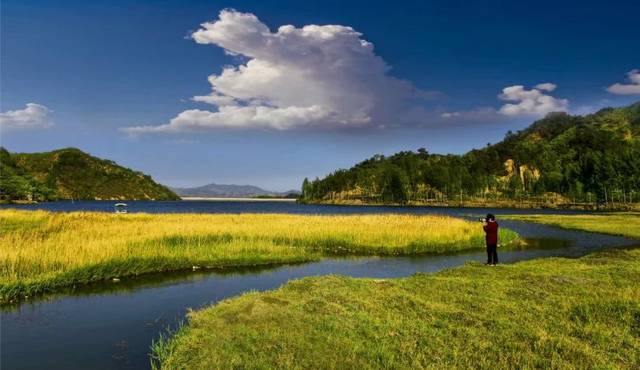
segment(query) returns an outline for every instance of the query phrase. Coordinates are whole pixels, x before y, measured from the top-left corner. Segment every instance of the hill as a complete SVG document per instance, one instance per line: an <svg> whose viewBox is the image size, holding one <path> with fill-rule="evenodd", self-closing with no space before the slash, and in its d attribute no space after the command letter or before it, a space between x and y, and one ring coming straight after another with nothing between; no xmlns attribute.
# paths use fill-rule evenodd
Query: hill
<svg viewBox="0 0 640 370"><path fill-rule="evenodd" d="M272 197L282 197L287 196L292 193L294 194L299 193L299 191L277 192L269 191L256 186L250 185L218 184L212 183L203 186L190 188L171 188L174 192L180 196L189 197L226 197L230 198L235 197L243 198L248 197L263 197L267 196Z"/></svg>
<svg viewBox="0 0 640 370"><path fill-rule="evenodd" d="M574 203L630 203L640 201L640 102L623 108L606 108L594 114L583 116L574 116L562 113L551 114L518 133L508 132L503 141L460 155L431 154L425 149L401 152L388 157L379 154L348 169L337 170L323 179L304 180L302 200L310 202L357 203L429 203L507 201L563 204Z"/></svg>
<svg viewBox="0 0 640 370"><path fill-rule="evenodd" d="M166 187L155 182L148 175L117 165L115 162L94 157L75 148L68 148L42 153L9 153L5 148L0 148L0 200L9 201L25 200L30 201L40 201L69 199L86 200L178 200L178 196Z"/></svg>

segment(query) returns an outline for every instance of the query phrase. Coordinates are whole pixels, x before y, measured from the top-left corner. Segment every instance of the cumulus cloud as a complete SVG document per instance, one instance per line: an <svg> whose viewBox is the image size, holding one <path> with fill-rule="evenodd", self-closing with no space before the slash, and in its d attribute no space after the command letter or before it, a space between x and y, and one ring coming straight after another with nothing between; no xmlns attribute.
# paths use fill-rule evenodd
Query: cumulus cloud
<svg viewBox="0 0 640 370"><path fill-rule="evenodd" d="M498 98L509 103L504 104L499 110L499 113L508 116L543 116L551 112L567 111L569 103L567 99L559 99L545 93L555 90L556 85L551 83L542 83L528 90L524 86L520 85L509 86L504 88Z"/></svg>
<svg viewBox="0 0 640 370"><path fill-rule="evenodd" d="M634 69L627 73L628 79L630 83L626 84L616 83L608 87L607 91L614 94L623 95L635 95L640 94L640 70Z"/></svg>
<svg viewBox="0 0 640 370"><path fill-rule="evenodd" d="M227 106L220 106L216 112L212 111L195 109L183 111L168 124L157 126L143 126L126 128L125 132L132 134L139 134L153 132L166 132L173 133L189 131L196 131L214 128L222 128L263 127L282 130L298 127L302 125L311 125L326 121L333 113L325 107L317 105L306 107L299 107L293 106L281 108L276 108L265 106L240 106L231 105Z"/></svg>
<svg viewBox="0 0 640 370"><path fill-rule="evenodd" d="M177 132L223 128L260 128L282 130L303 127L332 128L375 127L391 123L402 124L419 118L416 100L426 98L429 94L416 88L409 82L388 75L390 68L374 51L373 44L363 39L361 34L350 27L338 25L307 25L300 28L290 25L282 25L274 33L254 15L227 9L220 12L218 20L205 23L191 35L196 43L220 46L226 53L246 58L246 62L237 66L227 66L218 74L211 75L208 79L212 89L210 94L192 97L194 101L213 105L212 110L193 109L182 112L167 124L124 128L126 132L136 134L151 132Z"/></svg>
<svg viewBox="0 0 640 370"><path fill-rule="evenodd" d="M556 89L557 85L556 85L552 83L542 83L535 86L535 88L539 90L546 91L550 92Z"/></svg>
<svg viewBox="0 0 640 370"><path fill-rule="evenodd" d="M50 126L51 123L48 117L51 112L48 108L42 105L34 103L27 103L24 109L9 111L0 113L0 128L5 129L27 129L44 128Z"/></svg>
<svg viewBox="0 0 640 370"><path fill-rule="evenodd" d="M541 83L528 90L524 86L520 85L509 86L504 88L498 98L503 101L508 102L498 109L491 107L481 107L463 111L449 111L440 114L440 118L444 121L489 122L494 122L506 119L510 117L527 116L540 117L552 112L566 112L568 109L569 101L566 99L558 99L548 94L556 89L558 85L548 83Z"/></svg>

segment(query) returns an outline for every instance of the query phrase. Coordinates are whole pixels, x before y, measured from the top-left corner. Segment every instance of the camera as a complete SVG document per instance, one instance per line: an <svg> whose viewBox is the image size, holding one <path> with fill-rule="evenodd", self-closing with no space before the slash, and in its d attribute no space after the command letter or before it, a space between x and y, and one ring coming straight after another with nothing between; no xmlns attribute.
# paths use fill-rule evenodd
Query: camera
<svg viewBox="0 0 640 370"><path fill-rule="evenodd" d="M487 219L483 217L482 217L478 219L479 222L486 223L487 221Z"/></svg>

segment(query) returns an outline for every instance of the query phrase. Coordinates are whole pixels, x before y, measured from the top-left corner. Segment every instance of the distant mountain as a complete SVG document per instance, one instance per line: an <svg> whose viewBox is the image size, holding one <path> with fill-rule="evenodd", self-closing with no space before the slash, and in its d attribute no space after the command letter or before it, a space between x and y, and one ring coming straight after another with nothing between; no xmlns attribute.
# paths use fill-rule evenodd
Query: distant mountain
<svg viewBox="0 0 640 370"><path fill-rule="evenodd" d="M120 166L112 161L94 157L76 148L67 148L43 153L11 153L0 147L0 200L10 201L21 200L30 200L39 201L73 199L80 200L178 200L178 196L166 187L155 182L148 175Z"/></svg>
<svg viewBox="0 0 640 370"><path fill-rule="evenodd" d="M291 194L299 194L299 191L293 190L286 192L279 192L269 191L256 186L250 185L218 184L213 183L202 186L190 188L169 188L182 197L202 197L243 198L272 196L275 197L284 197Z"/></svg>

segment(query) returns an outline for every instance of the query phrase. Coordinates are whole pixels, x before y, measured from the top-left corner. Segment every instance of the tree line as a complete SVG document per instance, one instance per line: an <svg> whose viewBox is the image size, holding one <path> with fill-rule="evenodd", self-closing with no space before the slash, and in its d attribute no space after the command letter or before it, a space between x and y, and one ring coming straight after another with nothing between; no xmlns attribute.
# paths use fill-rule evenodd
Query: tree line
<svg viewBox="0 0 640 370"><path fill-rule="evenodd" d="M477 201L524 200L538 202L583 203L627 203L640 202L640 102L624 108L606 108L594 114L583 116L574 116L562 113L553 113L517 133L509 132L501 142L471 151L463 155L446 155L429 153L426 149L400 152L390 156L376 155L348 169L340 169L321 179L303 180L301 201L357 201L365 203L387 203Z"/></svg>

